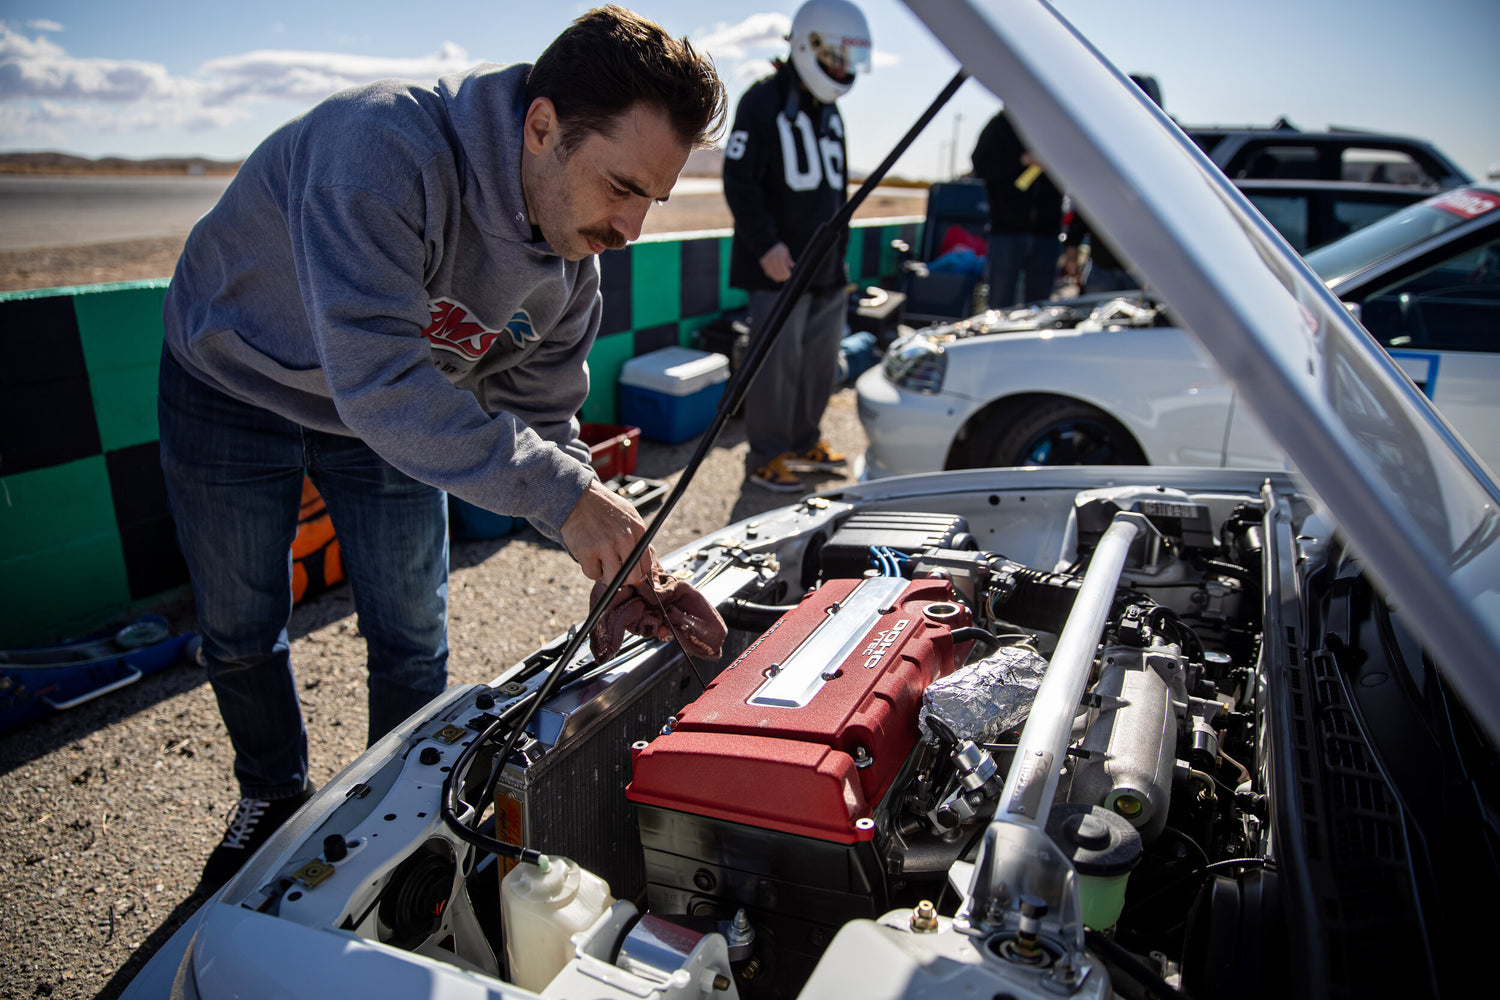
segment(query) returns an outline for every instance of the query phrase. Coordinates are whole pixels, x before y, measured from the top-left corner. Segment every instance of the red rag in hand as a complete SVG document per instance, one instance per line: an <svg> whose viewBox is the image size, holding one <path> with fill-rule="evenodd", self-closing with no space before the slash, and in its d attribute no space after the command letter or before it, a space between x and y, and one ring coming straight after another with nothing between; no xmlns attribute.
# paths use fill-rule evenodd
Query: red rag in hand
<svg viewBox="0 0 1500 1000"><path fill-rule="evenodd" d="M590 649L597 663L615 656L622 644L626 632L662 640L678 639L687 654L699 659L718 660L728 628L712 604L691 585L666 573L652 557L648 578L640 583L628 584L615 593L590 634ZM590 598L591 604L597 604L609 582L601 579L595 584Z"/></svg>

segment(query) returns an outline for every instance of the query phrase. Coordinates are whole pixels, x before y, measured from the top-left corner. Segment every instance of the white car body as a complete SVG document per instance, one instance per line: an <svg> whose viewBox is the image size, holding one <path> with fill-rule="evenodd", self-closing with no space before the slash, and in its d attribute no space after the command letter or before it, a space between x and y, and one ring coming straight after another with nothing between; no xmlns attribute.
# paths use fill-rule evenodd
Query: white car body
<svg viewBox="0 0 1500 1000"><path fill-rule="evenodd" d="M1224 467L1280 467L1285 458L1253 417L1243 407L1236 413L1234 393L1196 339L1182 330L1166 327L1131 329L1112 327L1101 329L1057 329L980 335L943 344L949 362L940 392L915 392L893 385L881 364L865 372L857 382L859 415L870 442L863 473L869 479L955 468L950 458L961 437L976 431L999 406L1034 407L1047 400L1074 400L1086 403L1120 422L1139 446L1149 464ZM974 465L989 464L976 454Z"/></svg>
<svg viewBox="0 0 1500 1000"><path fill-rule="evenodd" d="M1124 298L1062 301L925 328L915 335L935 343L945 356L940 387L909 388L886 362L867 370L857 382L859 414L870 441L860 474L868 479L956 468L1035 463L992 453L987 441L998 431L1050 403L1065 400L1087 405L1125 437L1134 454L1124 460L1156 465L1198 465L1220 467L1281 467L1286 458L1247 406L1237 405L1234 390L1193 334L1163 323L1148 301L1126 292ZM1500 330L1490 344L1456 351L1440 343L1423 349L1386 344L1389 355L1434 404L1489 470L1500 468ZM1064 309L1085 313L1093 312L1078 325L1047 329L1017 329ZM1427 250L1427 258L1440 261L1449 250L1440 244ZM1360 286L1379 290L1380 279L1362 275ZM1402 260L1380 262L1383 269L1395 271ZM1500 198L1480 187L1464 193ZM1121 461L1116 453L1103 461Z"/></svg>
<svg viewBox="0 0 1500 1000"><path fill-rule="evenodd" d="M491 684L455 688L429 703L330 781L151 959L125 998L549 998L553 1000L1012 997L1023 1000L1193 995L1461 995L1492 932L1472 904L1500 890L1491 844L1500 708L1500 492L1410 381L1176 128L1043 3L999 0L983 15L959 0L927 0L910 5L966 67L1015 108L1021 132L1079 196L1204 343L1185 371L1208 376L1210 352L1299 470L1110 467L979 470L851 485L710 533L662 559L732 621L723 663L690 664L678 643L645 637L599 663L580 646L594 619L501 672ZM505 946L522 936L500 916L499 857L538 867L542 850L620 872L615 904L569 940L558 971L538 990L507 982ZM1014 742L919 733L915 705L981 643L1049 659ZM1084 854L1068 854L1044 821L1065 805L1157 839L1099 882L1151 879L1140 907L1197 880L1212 905L1158 905L1157 919L1085 912ZM1164 425L1202 419L1203 403L1182 392L1149 419ZM1084 793L1082 778L1129 759L1143 770ZM1086 688L1091 675L1128 672L1152 690ZM807 834L812 799L831 810L837 835ZM1162 836L1175 802L1205 836ZM524 800L526 815L483 834L481 817ZM1180 351L1182 334L1147 332L1141 343ZM1131 951L1115 934L1155 934L1149 950ZM837 700L852 686L868 692L853 710ZM1075 848L1100 840L1079 821ZM740 730L704 735L732 715ZM982 693L1011 684L981 676Z"/></svg>

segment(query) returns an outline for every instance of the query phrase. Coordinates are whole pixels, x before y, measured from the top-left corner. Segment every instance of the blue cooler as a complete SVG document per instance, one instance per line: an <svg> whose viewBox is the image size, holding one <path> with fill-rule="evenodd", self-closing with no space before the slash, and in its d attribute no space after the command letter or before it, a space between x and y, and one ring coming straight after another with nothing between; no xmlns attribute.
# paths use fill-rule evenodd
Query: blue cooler
<svg viewBox="0 0 1500 1000"><path fill-rule="evenodd" d="M668 347L632 358L623 365L619 381L619 408L622 423L639 427L643 436L663 443L679 443L702 433L709 425L721 399L729 373L728 359L724 355L679 347Z"/></svg>

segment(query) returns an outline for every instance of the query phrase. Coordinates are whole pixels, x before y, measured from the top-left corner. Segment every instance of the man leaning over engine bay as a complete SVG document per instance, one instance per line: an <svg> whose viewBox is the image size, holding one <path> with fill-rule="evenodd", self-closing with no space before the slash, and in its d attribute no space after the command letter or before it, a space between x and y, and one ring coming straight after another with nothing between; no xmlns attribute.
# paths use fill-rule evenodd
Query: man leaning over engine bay
<svg viewBox="0 0 1500 1000"><path fill-rule="evenodd" d="M613 579L645 531L637 511L599 483L575 418L588 393L587 357L602 316L598 254L638 238L650 203L667 198L692 148L710 143L725 117L725 92L710 61L645 17L610 5L579 16L533 64L480 65L429 86L389 79L335 94L266 138L189 237L166 296L159 401L162 464L179 539L190 572L208 676L232 742L241 799L203 871L203 888L221 886L310 795L307 740L289 656L290 558L304 472L327 501L368 651L370 743L447 687L448 491L486 510L522 517L565 546L589 579Z"/></svg>

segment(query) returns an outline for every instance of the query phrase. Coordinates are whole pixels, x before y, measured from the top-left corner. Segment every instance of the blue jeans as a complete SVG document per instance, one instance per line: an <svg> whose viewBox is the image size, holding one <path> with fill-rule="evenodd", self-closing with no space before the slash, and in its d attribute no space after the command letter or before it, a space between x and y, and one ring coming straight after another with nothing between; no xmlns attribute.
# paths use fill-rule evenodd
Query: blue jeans
<svg viewBox="0 0 1500 1000"><path fill-rule="evenodd" d="M992 235L988 238L986 268L989 289L988 304L990 308L1004 309L1014 305L1050 299L1053 292L1060 249L1056 235L1016 233ZM1021 297L1017 298L1017 281L1023 277Z"/></svg>
<svg viewBox="0 0 1500 1000"><path fill-rule="evenodd" d="M743 407L745 431L749 446L747 465L753 471L786 452L801 453L811 450L820 440L820 423L833 389L848 306L847 293L841 288L806 292L795 301L761 368L746 394ZM755 291L750 293L751 345L759 342L780 292Z"/></svg>
<svg viewBox="0 0 1500 1000"><path fill-rule="evenodd" d="M235 772L243 796L264 799L290 798L304 788L308 764L307 738L289 657L288 623L292 608L290 547L297 528L304 471L311 478L327 505L367 646L370 743L375 741L447 687L448 535L446 493L399 473L358 439L315 431L261 408L234 399L190 375L164 350L160 369L158 406L162 466L178 539L191 578L208 677L235 750Z"/></svg>

